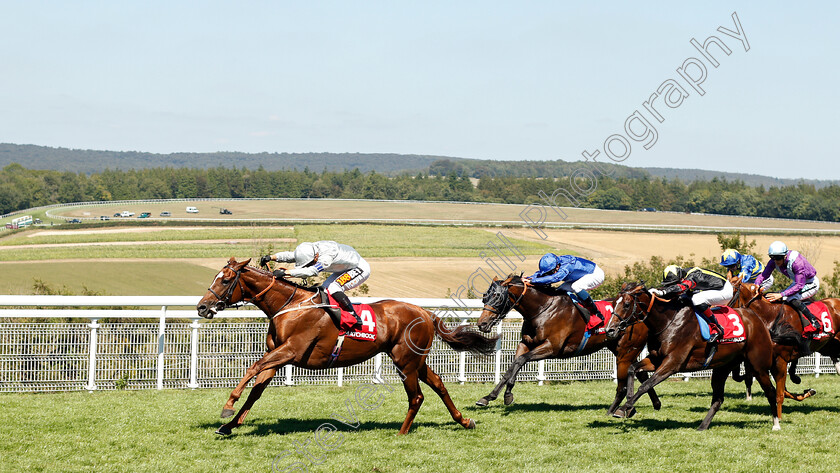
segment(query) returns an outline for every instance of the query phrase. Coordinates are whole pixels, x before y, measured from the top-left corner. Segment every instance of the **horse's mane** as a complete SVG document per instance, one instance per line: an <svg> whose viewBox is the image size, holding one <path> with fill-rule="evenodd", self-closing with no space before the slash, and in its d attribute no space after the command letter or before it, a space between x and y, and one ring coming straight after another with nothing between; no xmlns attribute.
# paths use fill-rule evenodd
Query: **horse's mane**
<svg viewBox="0 0 840 473"><path fill-rule="evenodd" d="M278 280L295 287L301 289L306 290L312 292L318 292L320 288L320 285L308 286L296 283L288 279L284 278ZM256 266L248 265L247 268L267 277L274 277L273 273Z"/></svg>

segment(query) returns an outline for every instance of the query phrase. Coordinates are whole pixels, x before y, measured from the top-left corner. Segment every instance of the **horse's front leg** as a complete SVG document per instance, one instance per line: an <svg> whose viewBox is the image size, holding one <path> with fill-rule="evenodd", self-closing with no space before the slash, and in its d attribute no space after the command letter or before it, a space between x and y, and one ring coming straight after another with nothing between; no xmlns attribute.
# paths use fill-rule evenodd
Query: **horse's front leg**
<svg viewBox="0 0 840 473"><path fill-rule="evenodd" d="M527 352L527 347L525 347L526 352L516 357L504 375L491 393L477 401L475 405L486 406L491 401L497 398L502 389L510 380L515 378L521 368L529 361L544 359L550 357L554 352L552 344L547 340L533 350ZM520 343L520 348L525 344ZM518 347L517 353L520 351Z"/></svg>
<svg viewBox="0 0 840 473"><path fill-rule="evenodd" d="M667 357L654 372L649 379L642 383L637 392L632 393L632 387L633 371L638 370L650 371L653 365L649 358L645 358L631 367L631 373L628 374L628 400L625 405L618 409L613 413L613 417L623 418L632 416L635 412L634 405L637 400L655 386L675 373L680 363L673 357Z"/></svg>
<svg viewBox="0 0 840 473"><path fill-rule="evenodd" d="M293 360L295 355L294 352L289 344L284 344L267 353L249 367L241 380L231 393L229 398L223 408L221 416L223 418L229 417L234 414L233 407L237 400L238 401L249 381L264 370L279 367Z"/></svg>
<svg viewBox="0 0 840 473"><path fill-rule="evenodd" d="M246 401L237 414L232 420L218 429L216 433L222 435L229 435L233 428L240 426L254 404L261 396L263 392L277 372L277 368L270 368L259 373Z"/></svg>

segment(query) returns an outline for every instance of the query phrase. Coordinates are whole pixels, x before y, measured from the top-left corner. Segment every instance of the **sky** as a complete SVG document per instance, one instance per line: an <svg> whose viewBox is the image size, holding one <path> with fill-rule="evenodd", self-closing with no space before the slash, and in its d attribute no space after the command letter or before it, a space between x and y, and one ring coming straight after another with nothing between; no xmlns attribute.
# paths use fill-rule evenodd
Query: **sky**
<svg viewBox="0 0 840 473"><path fill-rule="evenodd" d="M581 160L583 151L600 153L596 160L635 166L694 168L799 178L840 179L833 138L840 120L838 2L674 2L444 1L405 2L167 1L120 2L0 1L0 142L84 149L157 152L343 152L421 154L497 160ZM665 105L663 92L650 102L663 121L658 122L644 104L670 78L687 93L674 109ZM698 93L676 70L693 57L707 70ZM701 43L714 34L732 51L728 56L713 44L708 49L719 65L714 68L689 41L693 38ZM746 42L720 32L719 26L736 33L735 12ZM643 136L646 127L656 129L656 141L632 139L630 132ZM689 63L683 72L694 78L702 76L701 67ZM626 131L626 120L637 111L650 125L636 119Z"/></svg>

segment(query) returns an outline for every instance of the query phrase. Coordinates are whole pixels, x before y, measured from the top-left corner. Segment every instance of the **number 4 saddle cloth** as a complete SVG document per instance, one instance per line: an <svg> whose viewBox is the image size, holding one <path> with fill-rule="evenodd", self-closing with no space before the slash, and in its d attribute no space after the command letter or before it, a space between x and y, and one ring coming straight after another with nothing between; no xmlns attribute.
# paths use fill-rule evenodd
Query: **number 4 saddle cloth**
<svg viewBox="0 0 840 473"><path fill-rule="evenodd" d="M376 339L377 335L377 331L376 314L369 304L353 304L356 312L362 320L361 326L353 330L349 330L356 322L355 317L349 312L341 310L340 333L351 339L362 341L372 341ZM329 304L334 308L340 308L339 304L329 294Z"/></svg>
<svg viewBox="0 0 840 473"><path fill-rule="evenodd" d="M715 318L725 331L719 339L719 344L744 342L745 338L745 332L742 320L740 314L733 309L727 306L715 306L710 309ZM701 334L704 340L708 340L710 335L710 330L718 331L716 328L712 330L699 314L695 313L701 329Z"/></svg>
<svg viewBox="0 0 840 473"><path fill-rule="evenodd" d="M818 340L833 336L836 331L836 327L834 327L834 323L827 306L821 300L808 304L809 311L819 320L822 330L814 334L813 339ZM805 333L816 332L809 323L805 328Z"/></svg>

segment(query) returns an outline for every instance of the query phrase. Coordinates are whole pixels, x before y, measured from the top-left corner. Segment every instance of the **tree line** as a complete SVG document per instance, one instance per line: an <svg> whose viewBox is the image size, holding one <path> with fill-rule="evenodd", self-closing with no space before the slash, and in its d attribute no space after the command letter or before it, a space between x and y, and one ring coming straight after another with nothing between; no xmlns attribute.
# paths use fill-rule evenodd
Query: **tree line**
<svg viewBox="0 0 840 473"><path fill-rule="evenodd" d="M86 201L187 198L344 198L486 202L524 204L541 202L539 191L549 195L559 187L569 187L568 178L500 177L486 175L476 180L451 170L446 174L434 175L424 172L389 177L374 171L363 173L357 169L340 171L276 170L218 167L206 169L163 167L128 170L106 170L89 174L64 171L30 170L19 164L9 164L0 171L0 214L49 204ZM741 181L718 179L688 183L660 178L624 176L620 177L601 177L594 186L582 183L589 193L574 204L598 209L637 210L643 208L671 211L832 221L840 221L840 184L818 188L806 183L768 188L750 186ZM566 206L561 196L557 203Z"/></svg>

